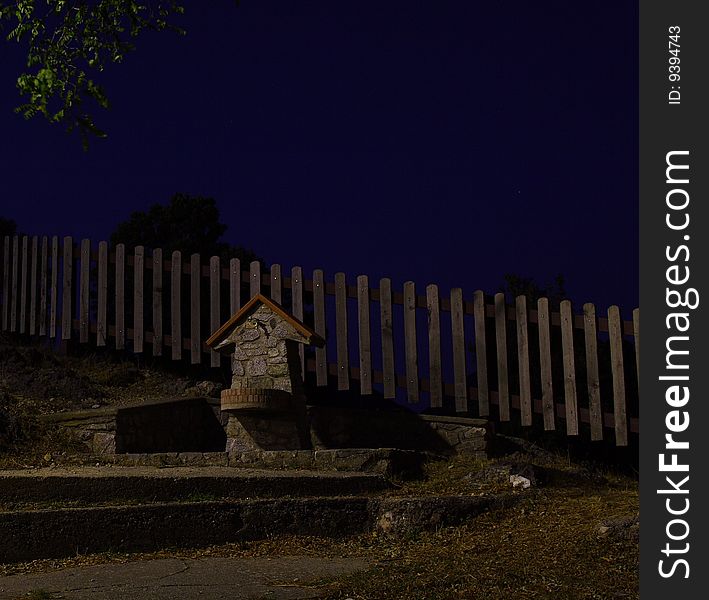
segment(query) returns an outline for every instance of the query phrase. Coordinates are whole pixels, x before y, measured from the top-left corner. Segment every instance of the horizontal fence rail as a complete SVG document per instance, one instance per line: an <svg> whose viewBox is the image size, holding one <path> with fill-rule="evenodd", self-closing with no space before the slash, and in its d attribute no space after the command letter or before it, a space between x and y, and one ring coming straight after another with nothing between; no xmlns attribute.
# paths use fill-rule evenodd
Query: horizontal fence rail
<svg viewBox="0 0 709 600"><path fill-rule="evenodd" d="M555 311L546 297L533 302L521 295L508 305L502 292L490 297L479 290L468 294L458 287L443 296L435 283L418 289L414 282L406 282L401 290L393 290L390 278L371 283L366 275L350 277L338 272L330 280L317 268L308 279L299 265L286 270L276 263L267 270L257 261L242 265L239 259L164 253L161 249L131 248L63 237L13 236L2 239L1 316L2 331L134 352L220 368L229 361L208 348L203 341L257 292L271 296L328 340L325 348L301 350L301 364L307 380L317 387L333 386L337 391L405 402L418 408L467 414L504 422L518 419L522 426L532 426L536 419L549 432L561 428L570 436L579 435L579 424L587 425L591 440L602 440L610 429L618 446L628 445L628 433L638 433L639 309L634 309L632 321L623 321L616 305L600 316L592 303L584 304L580 313L575 313L569 300L563 300Z"/></svg>

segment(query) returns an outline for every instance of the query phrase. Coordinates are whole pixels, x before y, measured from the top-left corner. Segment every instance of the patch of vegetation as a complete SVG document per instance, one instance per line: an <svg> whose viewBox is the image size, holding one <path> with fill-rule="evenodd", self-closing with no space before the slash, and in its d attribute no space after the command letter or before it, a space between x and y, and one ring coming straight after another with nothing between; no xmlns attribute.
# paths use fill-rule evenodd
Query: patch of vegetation
<svg viewBox="0 0 709 600"><path fill-rule="evenodd" d="M412 531L397 537L374 533L341 540L288 536L194 550L175 549L145 554L108 553L0 566L0 575L52 570L72 566L122 562L174 556L188 558L308 555L324 557L362 557L372 562L372 569L320 582L328 600L358 599L377 600L550 599L589 600L638 597L638 552L639 506L637 481L600 465L573 463L568 456L546 451L530 443L517 440L498 459L482 461L462 457L426 464L422 481L396 482L396 489L386 494L398 496L456 495L474 496L513 492L509 474L520 473L534 480L531 489L515 491L520 500L505 509L491 510L462 526L442 528L434 532ZM118 405L142 398L172 396L186 383L178 378L97 357L69 358L59 357L55 366L45 361L45 368L70 369L101 396L101 403ZM44 400L19 393L22 388L17 387L0 396L0 424L9 448L25 447L25 454L1 453L0 459L21 468L23 457L32 456L30 464L43 464L48 447L71 449L72 440L60 438L61 432L44 431L40 439L31 410L44 410ZM194 495L189 501L212 500L209 495ZM0 353L0 369L9 370ZM13 363L17 355L11 352L6 355Z"/></svg>
<svg viewBox="0 0 709 600"><path fill-rule="evenodd" d="M38 590L33 590L27 593L25 596L21 597L24 600L50 600L53 598L52 594L42 589L36 589Z"/></svg>
<svg viewBox="0 0 709 600"><path fill-rule="evenodd" d="M521 500L508 508L492 510L458 527L446 527L433 532L413 531L397 537L373 533L342 540L286 536L201 549L176 549L144 554L122 554L112 553L0 566L0 574L47 570L87 564L116 563L164 557L252 557L300 555L327 557L362 557L372 562L373 568L346 576L315 582L322 587L328 600L356 599L361 600L461 600L470 598L507 600L558 599L588 600L638 597L638 522L639 506L637 480L607 471L601 473L550 454L531 457L514 456L516 470L527 466L541 476L537 486L518 492ZM459 458L428 464L424 481L402 483L394 495L415 495L484 494L511 490L511 483L500 476L511 461L481 461Z"/></svg>

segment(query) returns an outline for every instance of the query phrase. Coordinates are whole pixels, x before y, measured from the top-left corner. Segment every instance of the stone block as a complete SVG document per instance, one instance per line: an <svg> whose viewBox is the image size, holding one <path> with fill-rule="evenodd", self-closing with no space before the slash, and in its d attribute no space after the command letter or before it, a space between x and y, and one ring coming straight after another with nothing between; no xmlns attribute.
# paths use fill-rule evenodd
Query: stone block
<svg viewBox="0 0 709 600"><path fill-rule="evenodd" d="M282 364L287 365L287 357L279 355L278 353L276 356L271 356L270 353L267 359L267 363L270 365L280 365Z"/></svg>
<svg viewBox="0 0 709 600"><path fill-rule="evenodd" d="M287 377L289 373L288 364L268 364L267 371L268 375L275 377Z"/></svg>
<svg viewBox="0 0 709 600"><path fill-rule="evenodd" d="M245 367L247 377L248 376L261 376L266 375L268 370L266 361L264 356L257 356L248 361Z"/></svg>
<svg viewBox="0 0 709 600"><path fill-rule="evenodd" d="M486 430L483 428L466 428L462 436L463 439L482 438L484 438L486 434Z"/></svg>
<svg viewBox="0 0 709 600"><path fill-rule="evenodd" d="M238 360L234 360L232 364L232 372L234 376L239 377L243 376L245 375L245 371L244 366L242 362Z"/></svg>
<svg viewBox="0 0 709 600"><path fill-rule="evenodd" d="M92 441L92 452L96 454L115 454L116 450L116 443L115 434L111 433L94 433Z"/></svg>

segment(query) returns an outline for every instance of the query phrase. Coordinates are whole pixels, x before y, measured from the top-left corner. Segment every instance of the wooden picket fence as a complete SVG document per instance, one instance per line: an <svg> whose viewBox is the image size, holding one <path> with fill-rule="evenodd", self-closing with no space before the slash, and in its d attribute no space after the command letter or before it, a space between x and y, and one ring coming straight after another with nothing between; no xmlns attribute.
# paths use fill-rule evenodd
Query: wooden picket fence
<svg viewBox="0 0 709 600"><path fill-rule="evenodd" d="M249 298L260 291L280 303L288 299L286 308L328 340L327 347L301 353L302 370L313 384L395 399L403 395L409 403L436 411L448 407L456 413L489 418L503 422L518 419L522 426L531 426L536 418L548 430L555 430L562 419L568 436L580 434L580 424L587 424L592 440L603 440L605 428L614 431L616 446L627 446L629 433L639 433L637 413L628 415L627 406L637 406L637 387L626 385L639 373L639 308L633 311L633 321L622 321L618 306L610 307L606 316L597 315L593 304L584 304L582 314L574 314L570 301L563 301L555 313L546 297L529 307L525 296L516 297L514 305L507 305L502 292L490 297L477 290L468 297L459 287L440 297L437 284L427 285L424 295L417 294L414 282L406 282L401 291L392 289L391 279L383 278L372 288L367 275L359 275L353 285L342 272L330 280L317 268L307 280L300 266L291 267L289 277L276 263L265 273L258 262L243 266L237 258L224 265L217 256L204 263L199 253L184 259L178 250L168 257L158 248L148 253L142 245L127 253L123 243L111 249L105 240L94 247L87 238L76 245L71 237L4 237L2 267L2 330L142 353L150 346L151 355L219 367L225 359L205 346L204 340ZM604 368L612 374L606 401L602 403L601 376ZM599 365L600 345L609 349L607 366ZM634 373L627 357L629 344L634 354ZM581 350L583 369L577 362Z"/></svg>

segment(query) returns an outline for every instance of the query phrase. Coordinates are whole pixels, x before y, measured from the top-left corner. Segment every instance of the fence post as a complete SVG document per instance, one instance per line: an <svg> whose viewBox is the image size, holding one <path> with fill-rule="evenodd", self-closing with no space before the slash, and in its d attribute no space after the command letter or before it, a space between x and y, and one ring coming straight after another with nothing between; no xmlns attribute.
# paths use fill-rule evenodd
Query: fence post
<svg viewBox="0 0 709 600"><path fill-rule="evenodd" d="M270 298L279 304L282 304L282 289L281 266L278 264L272 264L270 271Z"/></svg>
<svg viewBox="0 0 709 600"><path fill-rule="evenodd" d="M439 292L437 284L431 284L426 287L428 327L430 400L431 408L439 408L443 406L443 391L441 347L440 310Z"/></svg>
<svg viewBox="0 0 709 600"><path fill-rule="evenodd" d="M292 311L294 316L298 319L302 321L304 316L303 301L303 277L301 267L296 266L292 268L291 275L292 299ZM303 380L305 380L305 365L304 344L298 344L299 355L301 366L301 375ZM321 335L324 337L324 330Z"/></svg>
<svg viewBox="0 0 709 600"><path fill-rule="evenodd" d="M583 305L584 321L584 329L587 376L587 386L589 398L589 416L592 441L603 440L602 408L600 394L600 386L598 364L596 318L595 306L591 303L587 303Z"/></svg>
<svg viewBox="0 0 709 600"><path fill-rule="evenodd" d="M497 358L499 415L500 421L510 421L510 405L507 352L506 313L506 308L505 297L503 293L497 293L494 297Z"/></svg>
<svg viewBox="0 0 709 600"><path fill-rule="evenodd" d="M124 307L125 297L125 244L117 244L115 250L115 319L116 341L116 350L123 350L125 347L126 331L125 330L125 311Z"/></svg>
<svg viewBox="0 0 709 600"><path fill-rule="evenodd" d="M241 280L242 278L240 261L237 257L230 260L229 272L230 290L230 311L231 315L235 314L239 311L241 304Z"/></svg>
<svg viewBox="0 0 709 600"><path fill-rule="evenodd" d="M563 300L560 305L560 312L562 343L563 364L565 396L566 423L567 435L578 435L578 429L577 393L576 384L574 352L573 331L573 315L570 300Z"/></svg>
<svg viewBox="0 0 709 600"><path fill-rule="evenodd" d="M357 278L358 310L359 355L360 375L360 391L362 395L368 395L372 394L372 371L371 348L370 321L370 302L368 277L360 274Z"/></svg>
<svg viewBox="0 0 709 600"><path fill-rule="evenodd" d="M79 288L79 343L87 343L89 339L89 281L90 259L90 240L83 239L80 246L80 262L79 275L80 279Z"/></svg>
<svg viewBox="0 0 709 600"><path fill-rule="evenodd" d="M610 343L612 375L613 383L614 415L616 446L628 446L627 433L626 403L623 348L623 327L618 306L611 306L608 310L608 324Z"/></svg>
<svg viewBox="0 0 709 600"><path fill-rule="evenodd" d="M261 266L259 261L252 261L250 264L250 298L261 292Z"/></svg>
<svg viewBox="0 0 709 600"><path fill-rule="evenodd" d="M48 240L47 236L43 236L41 245L40 274L40 302L39 313L38 332L41 337L47 335L47 301L48 283L47 279L48 275Z"/></svg>
<svg viewBox="0 0 709 600"><path fill-rule="evenodd" d="M57 320L58 302L58 295L59 245L58 236L52 236L52 243L51 276L50 301L50 337L55 339L57 335L56 326Z"/></svg>
<svg viewBox="0 0 709 600"><path fill-rule="evenodd" d="M516 314L517 336L518 364L521 420L522 426L532 426L532 409L531 388L530 369L529 346L529 335L527 315L527 299L525 295L520 295L515 299Z"/></svg>
<svg viewBox="0 0 709 600"><path fill-rule="evenodd" d="M191 364L197 364L201 363L201 329L200 325L201 313L201 306L200 302L201 292L201 267L200 254L195 253L191 255L190 271L191 281L191 299L190 303L191 315L191 330L190 332Z"/></svg>
<svg viewBox="0 0 709 600"><path fill-rule="evenodd" d="M144 349L144 258L145 254L143 246L136 246L134 250L134 299L133 303L134 319L133 346L134 353L142 353Z"/></svg>
<svg viewBox="0 0 709 600"><path fill-rule="evenodd" d="M97 299L97 336L96 340L97 346L101 347L106 346L108 336L107 317L108 276L108 245L106 241L100 241L98 248L98 272L97 276L98 280Z"/></svg>
<svg viewBox="0 0 709 600"><path fill-rule="evenodd" d="M349 363L348 340L346 282L345 273L339 272L335 274L336 342L338 370L338 390L349 390Z"/></svg>
<svg viewBox="0 0 709 600"><path fill-rule="evenodd" d="M381 329L384 394L384 399L394 399L396 396L396 383L394 349L393 324L391 281L388 277L380 279L380 295Z"/></svg>
<svg viewBox="0 0 709 600"><path fill-rule="evenodd" d="M549 431L555 429L555 408L553 392L553 384L551 354L549 303L548 298L539 298L537 302L538 320L539 349L540 353L540 375L542 394L542 399L544 430Z"/></svg>
<svg viewBox="0 0 709 600"><path fill-rule="evenodd" d="M2 328L4 332L8 329L9 313L9 306L10 302L9 295L9 282L10 254L10 240L9 236L4 236L3 269L3 296L2 319Z"/></svg>
<svg viewBox="0 0 709 600"><path fill-rule="evenodd" d="M419 400L419 383L418 360L416 325L416 298L415 285L413 281L406 281L404 285L404 341L406 372L406 379L407 399L409 403L417 403Z"/></svg>
<svg viewBox="0 0 709 600"><path fill-rule="evenodd" d="M182 357L182 349L183 345L182 334L181 307L182 260L181 252L177 250L172 252L171 273L171 334L171 356L172 360L180 360Z"/></svg>
<svg viewBox="0 0 709 600"><path fill-rule="evenodd" d="M633 325L635 348L636 376L637 380L638 391L640 388L640 309L636 308L633 312Z"/></svg>
<svg viewBox="0 0 709 600"><path fill-rule="evenodd" d="M17 301L19 269L19 239L16 234L13 238L13 258L12 275L11 298L10 331L15 333L17 330Z"/></svg>
<svg viewBox="0 0 709 600"><path fill-rule="evenodd" d="M220 259L217 255L210 258L210 327L211 329L210 334L214 334L220 326L220 278L221 272ZM221 353L210 349L210 363L211 367L221 367Z"/></svg>
<svg viewBox="0 0 709 600"><path fill-rule="evenodd" d="M28 273L28 237L23 235L22 240L21 278L20 299L20 312L19 333L24 334L26 330L27 312L27 295Z"/></svg>
<svg viewBox="0 0 709 600"><path fill-rule="evenodd" d="M324 274L322 270L316 269L313 273L313 295L314 317L314 328L316 332L324 338L326 337L325 305L325 289ZM328 382L327 349L327 343L321 347L317 347L315 351L316 367L316 382L317 386L326 386ZM296 277L294 271L293 280L293 293L295 294L295 287ZM302 285L302 277L298 277L300 281L299 285ZM303 275L299 269L298 274Z"/></svg>
<svg viewBox="0 0 709 600"><path fill-rule="evenodd" d="M153 356L162 356L163 340L163 256L162 249L157 248L152 251L152 322L153 338L152 342Z"/></svg>
<svg viewBox="0 0 709 600"><path fill-rule="evenodd" d="M64 237L63 256L63 286L62 309L62 340L67 340L71 339L72 320L72 308L73 304L72 293L73 263L73 241L71 236Z"/></svg>
<svg viewBox="0 0 709 600"><path fill-rule="evenodd" d="M489 416L489 391L487 357L486 323L485 306L485 296L482 290L476 290L474 294L475 343L476 351L477 384L478 394L478 412L480 417L485 417Z"/></svg>
<svg viewBox="0 0 709 600"><path fill-rule="evenodd" d="M29 335L35 335L37 330L36 324L37 310L37 278L38 266L37 262L38 256L38 236L32 236L30 280L30 306Z"/></svg>
<svg viewBox="0 0 709 600"><path fill-rule="evenodd" d="M465 348L464 327L463 314L464 316L463 297L463 293L461 288L453 288L450 295L453 350L454 384L456 412L468 412L466 359Z"/></svg>

